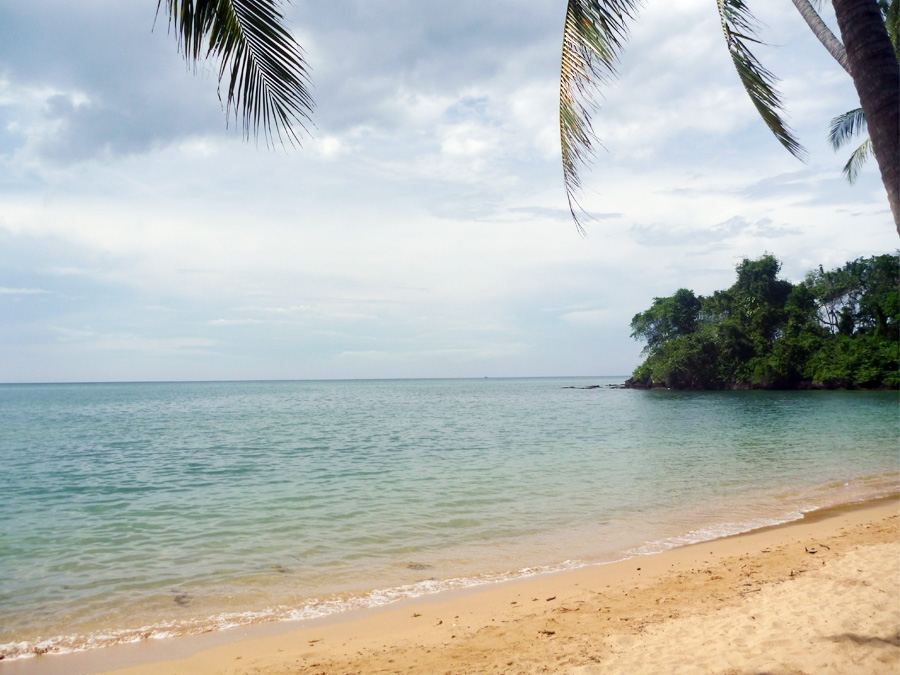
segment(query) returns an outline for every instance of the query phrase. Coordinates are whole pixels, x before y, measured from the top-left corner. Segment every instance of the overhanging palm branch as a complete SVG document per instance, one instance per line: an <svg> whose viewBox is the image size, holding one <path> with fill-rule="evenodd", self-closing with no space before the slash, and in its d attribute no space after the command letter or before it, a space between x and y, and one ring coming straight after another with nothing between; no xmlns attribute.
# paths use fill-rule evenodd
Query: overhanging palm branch
<svg viewBox="0 0 900 675"><path fill-rule="evenodd" d="M866 118L862 108L857 108L837 116L831 120L828 137L834 149L838 150L855 136L866 132ZM898 49L898 29L900 29L900 0L879 0L879 5L888 35L896 55L900 61L900 49ZM851 184L855 183L861 168L866 162L872 151L871 139L866 138L853 152L842 170L843 174Z"/></svg>
<svg viewBox="0 0 900 675"><path fill-rule="evenodd" d="M226 116L241 120L244 137L257 136L261 130L267 143L276 139L281 142L299 143L301 131L306 131L314 104L309 91L308 67L301 48L284 26L280 0L158 0L157 13L165 3L171 29L176 32L180 50L189 62L194 63L202 57L213 57L219 61L220 99L223 86L227 81L225 100Z"/></svg>
<svg viewBox="0 0 900 675"><path fill-rule="evenodd" d="M879 6L885 21L885 27L887 31L893 47L900 58L900 2L897 0L879 0Z"/></svg>
<svg viewBox="0 0 900 675"><path fill-rule="evenodd" d="M838 150L855 136L865 131L866 127L866 122L864 113L861 107L846 112L833 118L831 121L828 136L834 150Z"/></svg>
<svg viewBox="0 0 900 675"><path fill-rule="evenodd" d="M855 183L859 173L860 168L865 164L871 152L871 139L866 138L853 152L843 168L842 172L850 184Z"/></svg>
<svg viewBox="0 0 900 675"><path fill-rule="evenodd" d="M594 153L594 144L599 142L591 124L591 114L595 107L594 96L597 86L614 76L619 53L627 37L629 24L635 15L640 0L568 0L563 33L560 76L559 109L560 139L564 182L569 208L578 229L584 232L578 214L582 211L576 198L581 186L579 171Z"/></svg>
<svg viewBox="0 0 900 675"><path fill-rule="evenodd" d="M761 43L756 34L758 23L743 0L716 0L728 50L739 77L750 98L764 122L783 146L793 155L801 159L805 157L805 151L782 118L783 104L779 93L776 88L778 78L760 63L751 50L751 45Z"/></svg>

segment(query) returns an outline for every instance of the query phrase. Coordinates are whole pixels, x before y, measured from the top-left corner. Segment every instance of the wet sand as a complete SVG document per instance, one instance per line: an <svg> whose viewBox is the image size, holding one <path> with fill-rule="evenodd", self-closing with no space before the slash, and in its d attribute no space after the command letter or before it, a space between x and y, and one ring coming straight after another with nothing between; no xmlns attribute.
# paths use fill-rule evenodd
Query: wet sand
<svg viewBox="0 0 900 675"><path fill-rule="evenodd" d="M118 672L133 675L156 673L474 673L489 672L654 673L665 672L900 673L900 500L896 497L818 511L797 522L620 562L408 601L381 609L357 612L326 621L263 627L254 630L164 641L66 656L50 656L0 665L0 675L40 672Z"/></svg>

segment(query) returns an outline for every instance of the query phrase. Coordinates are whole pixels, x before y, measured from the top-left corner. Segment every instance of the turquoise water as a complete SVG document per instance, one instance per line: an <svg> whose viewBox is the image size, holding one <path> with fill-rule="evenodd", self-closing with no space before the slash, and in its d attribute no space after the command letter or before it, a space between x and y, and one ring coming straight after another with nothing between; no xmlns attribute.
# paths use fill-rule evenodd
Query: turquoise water
<svg viewBox="0 0 900 675"><path fill-rule="evenodd" d="M890 392L677 392L562 388L622 381L618 378L556 379L0 385L0 462L4 476L0 513L0 650L9 659L44 650L61 651L225 627L253 621L305 618L439 590L639 554L798 517L805 510L892 492L898 484L898 397Z"/></svg>

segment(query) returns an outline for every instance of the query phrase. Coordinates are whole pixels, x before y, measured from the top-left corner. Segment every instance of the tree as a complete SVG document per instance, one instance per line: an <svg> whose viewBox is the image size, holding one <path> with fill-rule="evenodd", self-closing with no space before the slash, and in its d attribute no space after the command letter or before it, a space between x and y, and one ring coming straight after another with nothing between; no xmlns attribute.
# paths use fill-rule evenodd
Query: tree
<svg viewBox="0 0 900 675"><path fill-rule="evenodd" d="M577 222L577 193L581 185L579 171L591 156L597 139L591 124L594 96L600 86L615 75L618 58L639 5L639 0L568 0L562 48L560 102L560 127L564 181L571 211ZM879 166L896 227L900 233L900 72L877 0L832 0L843 42L841 53L836 40L807 1L792 0L813 31L839 58L852 77L869 127L872 148ZM782 118L783 106L774 74L765 68L752 52L752 47L761 42L757 33L757 24L745 0L716 0L726 45L740 80L762 119L778 140L792 155L802 158L803 148Z"/></svg>
<svg viewBox="0 0 900 675"><path fill-rule="evenodd" d="M826 24L811 3L807 0L792 0L792 2L817 39L821 42L824 47L849 75L850 73L846 52L843 45Z"/></svg>
<svg viewBox="0 0 900 675"><path fill-rule="evenodd" d="M900 63L897 59L876 0L833 0L833 5L847 53L851 74L865 115L874 154L878 164L896 226L900 233Z"/></svg>
<svg viewBox="0 0 900 675"><path fill-rule="evenodd" d="M864 133L866 126L865 114L862 108L855 108L833 118L831 122L828 136L834 149L838 150L849 142L853 138ZM879 0L879 5L888 35L896 56L900 61L900 43L897 38L900 25L900 0ZM851 184L855 183L859 171L872 152L871 141L867 136L851 154L843 169L843 174ZM849 72L846 52L841 44L825 26L826 35L813 31L832 56ZM815 10L810 6L807 0L794 0L795 4L805 4L815 17L824 26Z"/></svg>
<svg viewBox="0 0 900 675"><path fill-rule="evenodd" d="M649 310L636 314L631 324L633 338L645 341L644 359L629 381L630 386L700 389L741 388L793 388L874 387L897 388L900 383L900 261L895 254L856 259L830 271L820 267L798 285L779 278L780 262L769 254L754 260L744 259L736 268L737 277L732 286L705 297L683 288L670 297L655 298Z"/></svg>
<svg viewBox="0 0 900 675"><path fill-rule="evenodd" d="M298 143L311 118L313 100L309 90L308 66L300 46L285 27L278 0L158 0L157 13L165 6L170 28L175 33L180 51L189 63L195 63L202 57L219 61L219 85L221 99L223 84L227 85L225 97L226 118L240 120L245 139L262 131L266 142L274 141Z"/></svg>
<svg viewBox="0 0 900 675"><path fill-rule="evenodd" d="M737 280L730 290L734 308L732 312L741 324L743 331L759 353L766 350L777 337L785 316L784 307L793 287L791 283L777 278L782 265L773 255L767 254L756 260L745 259L736 268Z"/></svg>
<svg viewBox="0 0 900 675"><path fill-rule="evenodd" d="M652 351L658 345L675 337L692 333L696 328L701 305L693 291L686 289L679 289L672 297L655 298L651 308L634 316L631 323L633 338L646 340L646 351Z"/></svg>
<svg viewBox="0 0 900 675"><path fill-rule="evenodd" d="M821 267L807 275L805 283L817 301L819 312L819 321L829 332L851 334L860 330L872 330L879 334L888 334L892 328L900 327L900 287L896 284L900 274L900 259L893 255L882 255L869 258L861 258L848 262L840 268L826 271Z"/></svg>
<svg viewBox="0 0 900 675"><path fill-rule="evenodd" d="M227 81L226 114L241 119L245 137L263 131L266 140L297 142L310 119L313 103L308 86L308 69L300 47L284 26L279 0L158 0L157 13L164 6L186 60L193 63L202 56L218 59L220 88ZM616 64L641 0L567 0L561 51L559 117L563 180L569 207L577 226L581 228L577 195L581 187L580 170L593 154L596 137L591 122L597 88L616 74ZM900 73L876 0L832 0L846 51L846 67L852 75L869 128L873 151L878 162L898 231L900 226ZM757 24L745 0L716 0L725 42L740 81L765 124L790 153L802 159L804 150L782 117L783 103L776 87L777 79L756 57L751 48L758 43ZM827 39L802 0L793 0L820 39Z"/></svg>

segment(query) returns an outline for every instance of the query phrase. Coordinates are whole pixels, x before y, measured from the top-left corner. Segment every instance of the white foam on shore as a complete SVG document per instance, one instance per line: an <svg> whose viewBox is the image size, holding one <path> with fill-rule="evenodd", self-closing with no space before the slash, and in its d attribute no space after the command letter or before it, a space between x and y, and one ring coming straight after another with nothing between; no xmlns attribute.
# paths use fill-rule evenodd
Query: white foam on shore
<svg viewBox="0 0 900 675"><path fill-rule="evenodd" d="M807 513L845 503L861 502L898 493L900 486L896 475L889 474L886 481L864 496L815 505L801 506L777 516L714 524L671 537L654 540L627 550L619 559L598 561L566 560L557 564L521 568L517 571L441 579L429 579L410 584L374 590L361 595L342 598L312 599L298 607L277 606L256 611L226 612L199 619L161 622L134 628L99 631L85 635L77 634L63 635L32 641L22 641L0 644L0 661L10 661L44 655L60 655L117 645L218 631L264 622L301 621L322 618L354 610L368 609L393 604L400 601L455 590L471 588L596 565L606 565L625 559L658 553L688 545L709 541L799 520Z"/></svg>
<svg viewBox="0 0 900 675"><path fill-rule="evenodd" d="M676 548L741 534L764 528L802 520L808 513L845 504L860 503L900 493L900 473L890 472L872 476L868 476L816 486L793 498L787 500L790 505L785 512L774 516L754 518L740 521L727 521L710 525L676 536L651 541L628 550L628 557L653 554Z"/></svg>
<svg viewBox="0 0 900 675"><path fill-rule="evenodd" d="M278 606L255 611L221 613L202 619L164 622L133 628L103 631L85 635L73 634L32 641L23 641L0 644L0 657L6 661L28 658L40 655L61 655L116 645L224 630L261 622L298 621L317 619L353 610L375 608L414 598L441 593L450 590L470 588L583 567L588 563L575 560L567 560L558 564L523 568L514 572L479 575L472 577L458 577L439 580L431 579L405 585L371 591L363 595L346 598L313 599L299 607Z"/></svg>
<svg viewBox="0 0 900 675"><path fill-rule="evenodd" d="M638 547L633 548L628 551L628 557L644 555L650 555L685 546L714 540L745 533L756 530L795 521L802 519L807 511L797 511L786 514L782 517L770 518L762 518L739 522L727 522L690 531L682 535L648 542Z"/></svg>

